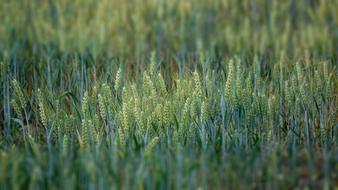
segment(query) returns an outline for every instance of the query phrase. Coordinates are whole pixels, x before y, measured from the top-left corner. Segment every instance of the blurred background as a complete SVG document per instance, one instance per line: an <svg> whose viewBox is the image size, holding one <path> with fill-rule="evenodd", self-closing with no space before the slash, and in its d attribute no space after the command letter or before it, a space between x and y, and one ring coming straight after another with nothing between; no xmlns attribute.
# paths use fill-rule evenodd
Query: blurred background
<svg viewBox="0 0 338 190"><path fill-rule="evenodd" d="M228 55L233 53L264 54L285 52L291 56L300 52L308 51L317 56L337 56L338 16L338 0L291 0L283 1L261 0L252 1L248 0L169 0L71 0L35 0L25 1L1 0L0 7L0 51L12 54L26 55L60 53L89 53L95 57L100 54L131 56L135 58L154 50L164 55L177 54L185 55L203 51L208 51L214 54Z"/></svg>

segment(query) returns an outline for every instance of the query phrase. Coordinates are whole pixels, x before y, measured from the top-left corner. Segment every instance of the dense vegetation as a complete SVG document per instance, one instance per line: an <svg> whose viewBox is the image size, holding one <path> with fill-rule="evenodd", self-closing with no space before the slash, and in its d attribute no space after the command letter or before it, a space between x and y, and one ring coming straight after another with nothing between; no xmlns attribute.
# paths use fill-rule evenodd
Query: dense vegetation
<svg viewBox="0 0 338 190"><path fill-rule="evenodd" d="M0 133L0 189L220 189L336 189L338 185L338 125L337 121L338 103L337 59L338 49L338 0L294 0L282 1L216 0L212 1L176 0L92 0L26 1L22 3L11 0L0 0L0 66L1 70Z"/></svg>

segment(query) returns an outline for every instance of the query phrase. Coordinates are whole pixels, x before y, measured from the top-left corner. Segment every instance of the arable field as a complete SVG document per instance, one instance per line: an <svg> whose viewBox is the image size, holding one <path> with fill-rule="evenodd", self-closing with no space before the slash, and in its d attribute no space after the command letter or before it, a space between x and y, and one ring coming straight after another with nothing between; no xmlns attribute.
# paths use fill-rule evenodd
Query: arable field
<svg viewBox="0 0 338 190"><path fill-rule="evenodd" d="M338 190L338 74L338 0L147 0L31 0L27 1L11 0L0 0L0 189L92 189L195 189L199 190L216 189L309 189Z"/></svg>

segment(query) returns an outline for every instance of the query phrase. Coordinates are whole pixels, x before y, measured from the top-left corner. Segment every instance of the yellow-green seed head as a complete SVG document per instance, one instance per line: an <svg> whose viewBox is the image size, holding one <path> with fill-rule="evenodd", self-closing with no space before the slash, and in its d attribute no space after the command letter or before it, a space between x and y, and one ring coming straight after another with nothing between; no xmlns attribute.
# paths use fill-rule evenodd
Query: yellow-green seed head
<svg viewBox="0 0 338 190"><path fill-rule="evenodd" d="M117 72L116 75L115 79L115 83L114 87L115 91L119 91L118 90L120 86L121 80L121 74L122 70L121 72L121 67L120 67Z"/></svg>
<svg viewBox="0 0 338 190"><path fill-rule="evenodd" d="M231 100L232 95L233 81L234 68L234 64L233 60L230 60L229 65L228 74L226 83L225 88L225 96L229 102L230 99Z"/></svg>
<svg viewBox="0 0 338 190"><path fill-rule="evenodd" d="M12 82L12 84L14 88L14 90L17 95L19 99L20 105L20 106L23 110L26 106L26 100L22 90L19 84L16 79L13 79Z"/></svg>
<svg viewBox="0 0 338 190"><path fill-rule="evenodd" d="M120 128L118 129L119 137L120 144L123 148L124 147L126 143L125 136L124 132L122 128Z"/></svg>
<svg viewBox="0 0 338 190"><path fill-rule="evenodd" d="M200 77L197 71L195 70L193 74L194 82L195 92L198 98L200 98L202 95L202 88L201 84Z"/></svg>
<svg viewBox="0 0 338 190"><path fill-rule="evenodd" d="M159 86L161 93L162 97L163 96L167 95L167 92L165 83L163 78L160 72L158 75L158 78Z"/></svg>
<svg viewBox="0 0 338 190"><path fill-rule="evenodd" d="M82 121L81 132L82 134L81 135L83 143L83 146L85 149L89 147L89 129L87 121L83 119Z"/></svg>
<svg viewBox="0 0 338 190"><path fill-rule="evenodd" d="M82 112L85 116L88 112L88 93L86 90L82 99Z"/></svg>
<svg viewBox="0 0 338 190"><path fill-rule="evenodd" d="M128 110L127 103L123 102L122 109L122 113L123 121L124 129L127 133L129 131L129 127L128 114Z"/></svg>
<svg viewBox="0 0 338 190"><path fill-rule="evenodd" d="M169 103L166 103L163 108L163 117L162 115L164 123L165 126L169 126L170 125L170 121L171 117L170 119Z"/></svg>
<svg viewBox="0 0 338 190"><path fill-rule="evenodd" d="M206 101L203 101L201 107L201 122L203 123L207 121L208 115L208 110Z"/></svg>
<svg viewBox="0 0 338 190"><path fill-rule="evenodd" d="M238 63L237 66L237 72L236 76L237 74L236 81L236 105L238 106L239 104L242 100L242 86L241 81L242 83L241 68L240 63Z"/></svg>
<svg viewBox="0 0 338 190"><path fill-rule="evenodd" d="M40 89L38 89L38 102L40 115L41 121L44 127L47 127L47 118L44 105L42 97L42 94Z"/></svg>
<svg viewBox="0 0 338 190"><path fill-rule="evenodd" d="M102 94L98 94L98 100L100 113L103 120L105 120L107 115L106 116L106 112L104 100L102 96L100 95Z"/></svg>

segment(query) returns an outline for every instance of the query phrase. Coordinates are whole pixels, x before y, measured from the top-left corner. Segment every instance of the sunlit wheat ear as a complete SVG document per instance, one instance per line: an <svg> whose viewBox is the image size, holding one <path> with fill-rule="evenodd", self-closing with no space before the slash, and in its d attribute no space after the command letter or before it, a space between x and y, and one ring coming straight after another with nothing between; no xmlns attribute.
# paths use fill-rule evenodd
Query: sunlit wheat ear
<svg viewBox="0 0 338 190"><path fill-rule="evenodd" d="M88 91L85 91L85 92L82 99L82 112L84 115L85 116L88 112Z"/></svg>
<svg viewBox="0 0 338 190"><path fill-rule="evenodd" d="M242 74L240 62L238 62L237 65L236 83L236 105L239 106L239 105L242 100L242 83L241 85L242 79Z"/></svg>
<svg viewBox="0 0 338 190"><path fill-rule="evenodd" d="M162 116L164 124L164 125L168 127L170 124L170 119L171 121L170 114L170 109L169 104L170 103L166 102L163 108Z"/></svg>
<svg viewBox="0 0 338 190"><path fill-rule="evenodd" d="M126 106L128 106L126 102L123 102L122 109L122 115L124 130L126 133L129 131L129 127L128 114L128 109L127 111L128 107Z"/></svg>
<svg viewBox="0 0 338 190"><path fill-rule="evenodd" d="M98 89L96 85L94 85L92 89L92 96L95 100L98 92Z"/></svg>
<svg viewBox="0 0 338 190"><path fill-rule="evenodd" d="M89 135L90 131L89 130L88 121L87 121L83 119L82 122L81 131L82 135L81 133L83 144L83 146L86 150L89 146Z"/></svg>
<svg viewBox="0 0 338 190"><path fill-rule="evenodd" d="M96 85L95 84L92 88L90 97L89 104L94 104L95 105L97 101L98 89Z"/></svg>
<svg viewBox="0 0 338 190"><path fill-rule="evenodd" d="M121 72L121 67L120 67L117 72L116 75L115 79L115 83L114 88L116 92L117 92L120 87L121 81L121 74L122 70Z"/></svg>
<svg viewBox="0 0 338 190"><path fill-rule="evenodd" d="M104 101L103 96L102 98L101 94L98 94L98 100L100 113L103 120L107 119L106 118L106 113Z"/></svg>
<svg viewBox="0 0 338 190"><path fill-rule="evenodd" d="M67 115L65 123L65 127L64 130L66 131L64 131L66 134L70 133L74 131L74 126L73 128L74 124L74 121L75 119L73 115L69 115L69 116Z"/></svg>
<svg viewBox="0 0 338 190"><path fill-rule="evenodd" d="M124 132L122 128L121 127L118 129L119 139L120 144L123 148L126 144L126 141Z"/></svg>
<svg viewBox="0 0 338 190"><path fill-rule="evenodd" d="M253 101L253 106L254 112L258 113L259 109L259 96L257 94L253 93L252 95Z"/></svg>
<svg viewBox="0 0 338 190"><path fill-rule="evenodd" d="M15 100L13 98L11 101L12 108L13 107L15 112L21 121L22 119L23 121L23 116L21 108L19 108L19 107Z"/></svg>
<svg viewBox="0 0 338 190"><path fill-rule="evenodd" d="M152 88L151 90L152 86L152 83L150 77L147 73L146 70L143 74L143 85L142 83L143 92L145 96L149 96L151 94Z"/></svg>
<svg viewBox="0 0 338 190"><path fill-rule="evenodd" d="M208 105L206 101L205 100L202 102L201 109L201 115L200 119L201 117L201 122L203 123L207 122L208 116L208 107L207 107Z"/></svg>
<svg viewBox="0 0 338 190"><path fill-rule="evenodd" d="M159 137L154 137L151 141L147 146L145 150L145 156L147 156L151 155L152 152L154 148L158 143L159 141Z"/></svg>
<svg viewBox="0 0 338 190"><path fill-rule="evenodd" d="M144 94L146 95L150 95L154 97L156 96L156 92L154 84L149 75L145 74L144 79L145 79L144 84L145 89L144 89L146 93Z"/></svg>
<svg viewBox="0 0 338 190"><path fill-rule="evenodd" d="M198 113L197 114L198 110L198 99L196 94L195 93L191 101L190 108L190 114L193 120L194 119L195 119Z"/></svg>
<svg viewBox="0 0 338 190"><path fill-rule="evenodd" d="M61 137L61 134L63 130L62 129L62 124L63 120L61 118L60 108L60 104L59 100L56 100L55 103L55 109L56 107L55 115L55 119L56 121L55 126L58 137Z"/></svg>
<svg viewBox="0 0 338 190"><path fill-rule="evenodd" d="M243 92L243 96L244 100L243 101L244 108L247 112L248 111L251 103L251 99L253 91L251 73L251 71L248 75L248 76L245 81L245 87Z"/></svg>
<svg viewBox="0 0 338 190"><path fill-rule="evenodd" d="M252 77L252 72L250 71L247 78L245 82L246 83L245 86L247 90L248 94L249 92L250 97L253 92Z"/></svg>
<svg viewBox="0 0 338 190"><path fill-rule="evenodd" d="M140 108L141 104L140 100L138 96L135 96L134 99L135 105L133 111L133 115L135 116L138 127L137 129L138 133L143 135L145 131L145 127L143 121L143 113Z"/></svg>
<svg viewBox="0 0 338 190"><path fill-rule="evenodd" d="M328 63L327 62L323 62L322 64L323 66L323 72L324 80L327 81L329 77L329 72Z"/></svg>
<svg viewBox="0 0 338 190"><path fill-rule="evenodd" d="M162 96L166 96L167 94L166 86L163 78L160 72L158 75L158 81L160 89L161 94Z"/></svg>
<svg viewBox="0 0 338 190"><path fill-rule="evenodd" d="M137 89L135 84L132 84L131 87L132 97L133 95L135 102L136 100L137 98L138 100L138 95L139 97Z"/></svg>
<svg viewBox="0 0 338 190"><path fill-rule="evenodd" d="M41 91L42 90L38 89L37 96L38 100L39 110L41 121L44 127L47 127L47 118L44 105Z"/></svg>
<svg viewBox="0 0 338 190"><path fill-rule="evenodd" d="M89 135L89 139L92 143L96 143L98 142L97 139L97 134L95 126L92 120L88 120L88 127Z"/></svg>
<svg viewBox="0 0 338 190"><path fill-rule="evenodd" d="M234 67L234 63L232 59L231 61L230 59L229 64L228 74L225 86L225 96L228 102L230 101L232 96L233 81Z"/></svg>
<svg viewBox="0 0 338 190"><path fill-rule="evenodd" d="M194 82L195 92L198 98L200 98L202 95L202 88L201 84L200 77L197 71L195 70L193 74Z"/></svg>
<svg viewBox="0 0 338 190"><path fill-rule="evenodd" d="M14 90L19 99L20 105L20 106L23 110L26 106L26 99L20 86L16 79L13 79L11 82L14 88Z"/></svg>

